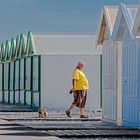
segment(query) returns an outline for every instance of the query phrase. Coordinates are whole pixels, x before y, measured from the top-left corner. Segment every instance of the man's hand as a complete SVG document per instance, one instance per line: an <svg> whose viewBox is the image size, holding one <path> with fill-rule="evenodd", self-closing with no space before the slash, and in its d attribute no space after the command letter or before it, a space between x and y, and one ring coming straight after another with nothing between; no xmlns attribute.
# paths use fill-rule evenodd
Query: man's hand
<svg viewBox="0 0 140 140"><path fill-rule="evenodd" d="M69 93L72 94L74 91L74 89L71 89Z"/></svg>

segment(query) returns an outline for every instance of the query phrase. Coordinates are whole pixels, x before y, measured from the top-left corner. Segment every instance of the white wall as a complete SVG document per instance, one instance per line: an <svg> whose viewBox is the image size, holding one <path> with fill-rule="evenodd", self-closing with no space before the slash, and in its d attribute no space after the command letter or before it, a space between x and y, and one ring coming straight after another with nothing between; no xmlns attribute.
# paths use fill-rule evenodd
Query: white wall
<svg viewBox="0 0 140 140"><path fill-rule="evenodd" d="M76 66L78 61L81 60L85 61L86 65L85 72L89 81L90 91L89 89L88 95L87 106L89 106L91 110L96 110L100 108L100 55L96 54L88 55L52 55L42 56L41 59L42 62L41 65L41 105L42 107L53 108L66 108L71 104L73 100L73 96L69 94L69 90L71 89L71 82L72 72L73 70Z"/></svg>
<svg viewBox="0 0 140 140"><path fill-rule="evenodd" d="M116 122L117 112L117 99L116 80L117 82L116 77L116 51L115 47L112 46L112 44L107 44L109 43L105 44L104 43L103 50L103 55L102 53L103 58L102 77L102 104L102 112L103 118L104 120Z"/></svg>
<svg viewBox="0 0 140 140"><path fill-rule="evenodd" d="M97 53L95 49L95 45L96 35L88 35L84 34L78 35L70 34L72 35L60 35L62 34L54 35L56 34L48 35L43 34L45 35L37 34L39 35L33 34L33 38L35 46L35 54L39 55L54 54L80 54L78 53L82 54Z"/></svg>

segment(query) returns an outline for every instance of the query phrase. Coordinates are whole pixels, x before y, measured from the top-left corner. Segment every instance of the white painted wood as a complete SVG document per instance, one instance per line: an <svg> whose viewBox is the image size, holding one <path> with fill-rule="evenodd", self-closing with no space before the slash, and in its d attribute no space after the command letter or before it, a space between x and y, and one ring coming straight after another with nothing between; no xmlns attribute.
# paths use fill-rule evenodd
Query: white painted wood
<svg viewBox="0 0 140 140"><path fill-rule="evenodd" d="M15 103L17 103L18 105L19 101L19 91L16 91L15 94Z"/></svg>
<svg viewBox="0 0 140 140"><path fill-rule="evenodd" d="M20 89L23 90L24 88L24 59L21 59L20 62Z"/></svg>
<svg viewBox="0 0 140 140"><path fill-rule="evenodd" d="M33 94L33 98L34 106L38 107L39 105L39 92L34 92Z"/></svg>
<svg viewBox="0 0 140 140"><path fill-rule="evenodd" d="M31 90L31 57L27 57L29 58L26 58L26 90L29 90L27 91Z"/></svg>
<svg viewBox="0 0 140 140"><path fill-rule="evenodd" d="M13 78L14 74L14 62L11 62L10 65L10 90L13 90L14 76Z"/></svg>
<svg viewBox="0 0 140 140"><path fill-rule="evenodd" d="M7 104L8 102L8 91L5 90L4 93L4 100Z"/></svg>
<svg viewBox="0 0 140 140"><path fill-rule="evenodd" d="M28 91L26 93L26 101L27 105L31 105L31 93L32 92Z"/></svg>
<svg viewBox="0 0 140 140"><path fill-rule="evenodd" d="M117 96L118 96L117 92L116 88L117 89L116 85L117 79L116 70L117 72L116 65L116 49L113 45L113 43L104 42L103 53L103 72L102 76L103 76L102 82L103 87L102 91L103 97L103 104L102 108L103 112L103 119L112 122L117 122L117 106L118 108L117 100Z"/></svg>
<svg viewBox="0 0 140 140"><path fill-rule="evenodd" d="M9 63L5 63L4 66L4 90L8 90L8 73Z"/></svg>
<svg viewBox="0 0 140 140"><path fill-rule="evenodd" d="M15 90L19 90L19 60L16 60L15 63Z"/></svg>
<svg viewBox="0 0 140 140"><path fill-rule="evenodd" d="M13 103L14 99L13 100L14 95L14 91L10 91L10 103Z"/></svg>
<svg viewBox="0 0 140 140"><path fill-rule="evenodd" d="M38 72L39 67L38 62L38 56L34 56L33 59L33 91L38 91L39 90L38 87L39 86L38 83L38 77L39 79Z"/></svg>
<svg viewBox="0 0 140 140"><path fill-rule="evenodd" d="M117 57L116 59L117 63L116 61L117 65L117 124L121 124L122 122L122 45L118 43L117 42L115 48L116 46L116 53L117 53L116 57Z"/></svg>
<svg viewBox="0 0 140 140"><path fill-rule="evenodd" d="M25 94L24 90L20 90L20 103L23 104L24 104L24 92Z"/></svg>

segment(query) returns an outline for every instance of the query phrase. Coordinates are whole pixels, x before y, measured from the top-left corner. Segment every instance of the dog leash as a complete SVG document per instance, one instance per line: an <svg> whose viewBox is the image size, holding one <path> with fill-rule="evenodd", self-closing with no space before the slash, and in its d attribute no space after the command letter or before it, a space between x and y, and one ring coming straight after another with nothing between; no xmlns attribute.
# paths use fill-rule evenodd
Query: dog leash
<svg viewBox="0 0 140 140"><path fill-rule="evenodd" d="M52 106L53 105L55 105L64 99L66 99L64 98L68 95L66 93L65 95L55 101L47 106L46 108L48 108Z"/></svg>

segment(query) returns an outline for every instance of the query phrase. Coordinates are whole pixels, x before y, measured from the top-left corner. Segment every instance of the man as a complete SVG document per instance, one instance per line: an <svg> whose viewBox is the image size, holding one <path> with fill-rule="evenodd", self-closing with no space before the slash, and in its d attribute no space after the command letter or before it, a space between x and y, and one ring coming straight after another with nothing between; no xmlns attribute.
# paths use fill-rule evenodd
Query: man
<svg viewBox="0 0 140 140"><path fill-rule="evenodd" d="M74 99L74 100L70 107L66 112L67 116L71 118L71 113L70 113L72 109L76 108L74 107L79 107L80 111L80 118L87 118L89 117L84 115L84 110L86 102L87 96L87 91L89 88L88 81L83 71L84 67L85 67L85 63L82 61L80 61L77 66L73 71L72 80L72 86L73 86L70 92L71 93L73 93Z"/></svg>

